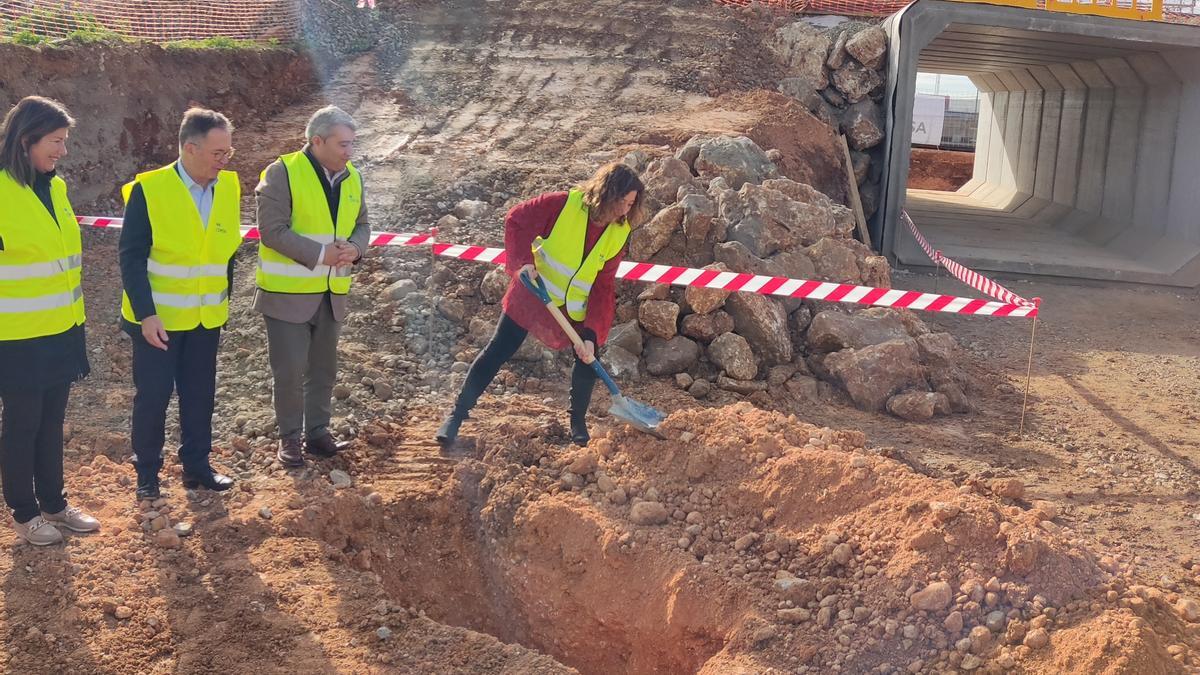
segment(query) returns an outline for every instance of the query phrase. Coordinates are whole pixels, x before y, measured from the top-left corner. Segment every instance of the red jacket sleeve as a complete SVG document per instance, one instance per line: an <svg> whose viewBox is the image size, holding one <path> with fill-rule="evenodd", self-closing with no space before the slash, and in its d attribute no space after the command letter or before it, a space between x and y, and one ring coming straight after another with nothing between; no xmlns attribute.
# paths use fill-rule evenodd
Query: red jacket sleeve
<svg viewBox="0 0 1200 675"><path fill-rule="evenodd" d="M597 337L596 346L599 347L605 344L615 316L615 286L616 274L623 257L623 252L606 262L598 274L589 295L587 310L583 325L593 331Z"/></svg>
<svg viewBox="0 0 1200 675"><path fill-rule="evenodd" d="M506 261L505 268L510 277L515 275L522 266L533 263L532 243L539 236L547 237L549 233L566 203L568 195L566 192L555 192L541 195L516 205L507 214L505 220L505 241Z"/></svg>

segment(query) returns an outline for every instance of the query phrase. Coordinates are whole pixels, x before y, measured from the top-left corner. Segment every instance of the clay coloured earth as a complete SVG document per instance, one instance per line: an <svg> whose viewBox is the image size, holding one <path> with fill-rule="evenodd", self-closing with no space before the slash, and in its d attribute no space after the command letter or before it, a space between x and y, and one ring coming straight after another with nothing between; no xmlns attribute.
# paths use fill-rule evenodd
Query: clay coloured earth
<svg viewBox="0 0 1200 675"><path fill-rule="evenodd" d="M619 284L616 328L604 353L625 393L669 413L660 439L634 431L607 414L608 394L595 395L588 447L571 445L566 416L570 359L530 340L500 374L449 451L432 442L434 431L495 324L506 279L484 264L437 259L418 249L373 248L359 267L341 340L334 430L351 448L297 470L278 464L264 322L251 308L256 248L242 246L220 354L213 463L238 480L230 493L184 490L169 440L162 500L136 503L128 430L133 391L128 339L117 325L120 290L116 231L83 233L91 376L72 390L65 470L71 501L100 518L103 529L42 550L0 536L0 664L10 673L917 673L1200 673L1200 382L1200 295L1188 290L1027 278L1001 280L1020 295L1042 297L1025 435L1018 436L1030 322ZM173 160L179 113L194 102L229 113L245 194L270 160L299 146L306 118L327 102L344 107L360 124L356 163L364 172L374 230L412 233L438 224L440 241L502 246L504 212L530 195L569 187L606 161L623 161L643 172L651 198L651 221L630 241L633 259L977 296L948 278L897 270L856 239L840 136L846 133L865 211L873 211L882 170L878 115L886 72L875 26L856 21L811 31L794 15L687 0L379 1L377 10L357 11L350 2L313 2L296 49L180 49L135 42L0 44L0 104L34 93L61 99L79 118L61 167L79 215L120 215L118 187L138 170ZM958 163L936 160L919 185L925 154L914 154L913 187L954 190Z"/></svg>

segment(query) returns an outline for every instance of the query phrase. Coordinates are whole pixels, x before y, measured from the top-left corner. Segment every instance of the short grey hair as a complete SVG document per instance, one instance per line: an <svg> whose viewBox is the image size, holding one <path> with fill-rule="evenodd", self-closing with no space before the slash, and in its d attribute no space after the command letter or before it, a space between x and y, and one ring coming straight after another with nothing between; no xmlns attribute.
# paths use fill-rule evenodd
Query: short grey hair
<svg viewBox="0 0 1200 675"><path fill-rule="evenodd" d="M330 105L316 111L310 118L306 126L305 138L309 140L317 136L324 138L328 137L335 126L345 126L353 131L357 131L357 123L349 114L336 106Z"/></svg>
<svg viewBox="0 0 1200 675"><path fill-rule="evenodd" d="M234 129L232 124L226 116L216 111L200 108L191 108L184 113L179 132L179 147L181 152L184 145L188 143L200 143L212 129L221 129L232 133Z"/></svg>

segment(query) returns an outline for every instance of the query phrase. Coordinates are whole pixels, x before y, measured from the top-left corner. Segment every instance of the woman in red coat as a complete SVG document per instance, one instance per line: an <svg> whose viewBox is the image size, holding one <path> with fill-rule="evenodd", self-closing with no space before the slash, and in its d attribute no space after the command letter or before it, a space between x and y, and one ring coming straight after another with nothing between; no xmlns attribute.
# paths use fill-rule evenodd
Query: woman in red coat
<svg viewBox="0 0 1200 675"><path fill-rule="evenodd" d="M642 222L644 186L634 170L623 164L613 163L600 168L591 179L569 192L546 193L511 208L505 219L506 271L512 279L503 301L503 311L493 337L473 362L454 407L435 436L444 447L452 445L464 420L501 367L516 353L529 332L551 349L561 350L572 344L541 301L520 283L518 275L523 271L536 278L541 270L547 283L556 274L568 275L572 288L588 288L585 301L580 302L577 289L555 301L569 311L573 324L584 341L584 348L578 349L571 379L570 400L571 437L581 447L590 441L585 418L597 377L590 364L597 348L605 343L615 315L615 278L630 227ZM568 251L582 237L582 256ZM535 262L535 246L541 251Z"/></svg>

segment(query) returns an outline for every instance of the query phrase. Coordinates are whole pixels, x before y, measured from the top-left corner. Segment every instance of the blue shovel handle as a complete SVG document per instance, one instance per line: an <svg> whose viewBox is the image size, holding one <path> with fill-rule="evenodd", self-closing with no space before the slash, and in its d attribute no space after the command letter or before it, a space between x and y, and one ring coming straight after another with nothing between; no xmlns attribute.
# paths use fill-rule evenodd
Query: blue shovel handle
<svg viewBox="0 0 1200 675"><path fill-rule="evenodd" d="M563 329L572 338L572 342L580 341L579 336L562 315L560 310L555 306L541 278L531 279L524 270L518 275L523 285L543 302L551 313L555 315ZM601 364L598 358L593 358L590 365L604 383L612 395L621 396L619 388Z"/></svg>

